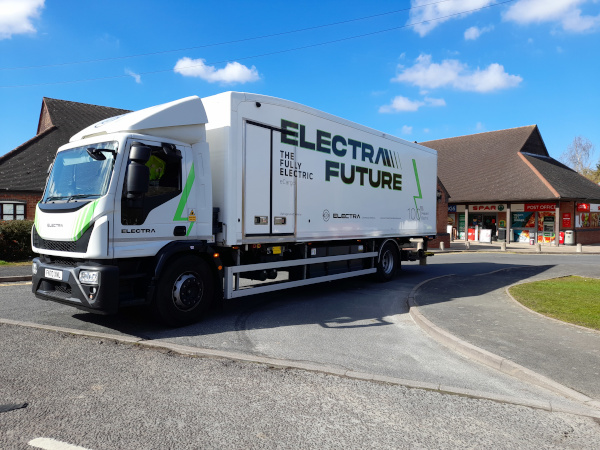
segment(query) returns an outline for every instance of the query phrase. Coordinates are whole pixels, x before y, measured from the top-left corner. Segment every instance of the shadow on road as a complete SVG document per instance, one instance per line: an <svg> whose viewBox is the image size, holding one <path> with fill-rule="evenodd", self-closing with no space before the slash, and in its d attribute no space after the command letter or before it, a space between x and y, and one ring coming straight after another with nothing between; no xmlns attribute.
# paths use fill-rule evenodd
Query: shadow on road
<svg viewBox="0 0 600 450"><path fill-rule="evenodd" d="M501 269L497 269L492 273L480 275L458 275L444 278L440 283L428 283L420 288L415 298L420 307L445 302L449 302L456 298L480 296L530 278L545 272L556 266L552 265L544 265L542 266L512 266Z"/></svg>
<svg viewBox="0 0 600 450"><path fill-rule="evenodd" d="M78 312L73 317L81 321L144 339L161 339L194 336L198 337L216 335L221 333L245 331L251 329L267 329L308 324L316 324L329 329L376 327L392 325L387 316L409 312L406 301L409 292L418 284L430 278L452 274L459 276L444 278L426 285L427 289L432 289L436 292L431 301L452 301L455 291L464 289L465 279L460 275L468 275L471 289L480 295L514 283L547 270L552 266L537 266L472 262L445 264L440 262L425 266L406 264L396 280L386 283L376 283L368 276L241 298L228 301L209 312L201 322L180 328L169 328L157 323L146 309L134 308L121 311L117 316L103 316ZM505 275L486 278L485 273L512 268ZM421 304L427 304L428 298L420 296L418 300ZM252 315L251 328L248 321Z"/></svg>

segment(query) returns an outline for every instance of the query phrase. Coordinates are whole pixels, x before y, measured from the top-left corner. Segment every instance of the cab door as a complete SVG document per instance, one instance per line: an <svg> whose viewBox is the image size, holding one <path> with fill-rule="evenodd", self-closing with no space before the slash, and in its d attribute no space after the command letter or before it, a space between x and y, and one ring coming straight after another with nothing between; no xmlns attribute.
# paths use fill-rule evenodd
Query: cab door
<svg viewBox="0 0 600 450"><path fill-rule="evenodd" d="M185 154L182 149L155 141L137 139L133 141L151 148L151 158L146 164L149 169L150 178L147 192L139 198L126 198L126 180L129 163L124 164L123 188L120 200L115 206L115 226L113 242L118 255L123 255L129 252L144 254L153 252L155 247L160 248L174 239L185 237L190 228L188 205L193 205L193 193L184 192L186 177L190 169L191 161L186 161ZM127 156L133 142L129 141L127 148ZM178 208L184 196L186 197L182 208Z"/></svg>

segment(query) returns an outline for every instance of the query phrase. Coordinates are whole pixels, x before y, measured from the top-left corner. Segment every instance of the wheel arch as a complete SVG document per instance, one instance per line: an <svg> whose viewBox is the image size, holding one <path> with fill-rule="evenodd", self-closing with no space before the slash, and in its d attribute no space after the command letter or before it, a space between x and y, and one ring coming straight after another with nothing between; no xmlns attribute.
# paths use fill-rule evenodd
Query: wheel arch
<svg viewBox="0 0 600 450"><path fill-rule="evenodd" d="M219 253L210 245L204 241L176 241L168 244L161 249L155 257L154 270L152 277L152 291L150 295L153 299L156 283L168 265L169 262L186 255L191 255L196 256L204 260L208 265L212 273L215 287L222 291L222 270L218 269L224 267L219 256L215 257L214 255Z"/></svg>
<svg viewBox="0 0 600 450"><path fill-rule="evenodd" d="M382 257L383 251L383 250L388 243L393 243L395 249L396 249L398 257L400 257L401 253L401 249L399 244L396 239L392 238L388 238L380 241L379 244L378 251L377 262L380 262Z"/></svg>

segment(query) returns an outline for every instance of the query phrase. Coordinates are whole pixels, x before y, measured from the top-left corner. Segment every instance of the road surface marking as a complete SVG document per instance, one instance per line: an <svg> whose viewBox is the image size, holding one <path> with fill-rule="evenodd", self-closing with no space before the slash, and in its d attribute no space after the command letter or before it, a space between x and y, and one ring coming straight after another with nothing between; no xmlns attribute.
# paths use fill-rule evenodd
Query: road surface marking
<svg viewBox="0 0 600 450"><path fill-rule="evenodd" d="M28 443L30 446L40 448L46 450L88 450L86 448L69 444L49 438L37 438L32 440Z"/></svg>

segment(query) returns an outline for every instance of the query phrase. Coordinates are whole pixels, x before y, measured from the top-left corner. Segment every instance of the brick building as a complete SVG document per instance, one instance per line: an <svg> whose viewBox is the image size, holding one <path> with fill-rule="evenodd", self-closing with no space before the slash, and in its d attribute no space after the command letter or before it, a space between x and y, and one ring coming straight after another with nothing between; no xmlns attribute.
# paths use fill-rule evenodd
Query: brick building
<svg viewBox="0 0 600 450"><path fill-rule="evenodd" d="M451 197L448 209L448 219L458 239L481 240L486 242L490 237L511 242L522 242L551 244L600 243L600 187L549 156L537 125L516 128L425 142L420 143L438 151L438 175Z"/></svg>
<svg viewBox="0 0 600 450"><path fill-rule="evenodd" d="M54 158L58 147L68 142L71 136L85 127L104 119L129 112L125 110L47 98L43 98L36 136L8 153L0 157L0 220L33 220L35 215L35 206L40 199L44 188L48 169Z"/></svg>

